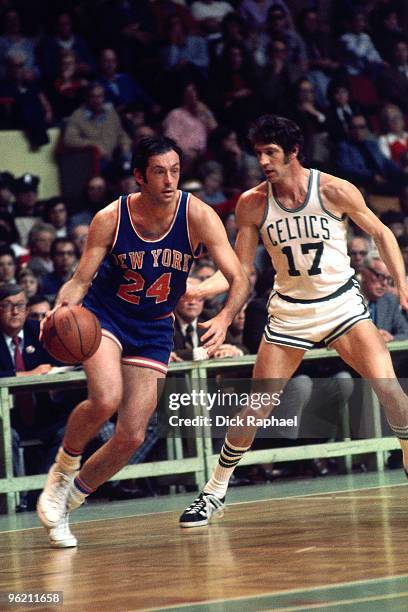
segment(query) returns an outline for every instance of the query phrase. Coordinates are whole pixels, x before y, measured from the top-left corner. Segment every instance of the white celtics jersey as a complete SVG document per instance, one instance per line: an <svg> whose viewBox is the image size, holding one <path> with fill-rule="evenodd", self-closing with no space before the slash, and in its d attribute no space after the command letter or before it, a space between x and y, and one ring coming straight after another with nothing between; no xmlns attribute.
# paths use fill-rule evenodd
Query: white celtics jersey
<svg viewBox="0 0 408 612"><path fill-rule="evenodd" d="M268 194L265 215L260 230L265 247L271 257L273 266L276 272L274 291L293 300L320 300L332 294L342 287L354 274L347 251L346 221L325 209L319 193L320 171L310 169L308 191L304 202L294 210L287 209L274 196L271 184L267 183Z"/></svg>

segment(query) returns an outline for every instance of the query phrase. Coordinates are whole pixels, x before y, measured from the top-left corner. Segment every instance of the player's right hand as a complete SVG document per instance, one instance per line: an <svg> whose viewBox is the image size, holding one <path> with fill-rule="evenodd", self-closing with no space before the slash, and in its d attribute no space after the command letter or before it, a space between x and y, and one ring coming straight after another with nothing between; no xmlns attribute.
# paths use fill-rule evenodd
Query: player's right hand
<svg viewBox="0 0 408 612"><path fill-rule="evenodd" d="M43 339L43 335L44 327L46 323L56 310L60 307L69 303L65 301L57 304L49 311L47 312L40 322L40 331L39 340L42 341Z"/></svg>

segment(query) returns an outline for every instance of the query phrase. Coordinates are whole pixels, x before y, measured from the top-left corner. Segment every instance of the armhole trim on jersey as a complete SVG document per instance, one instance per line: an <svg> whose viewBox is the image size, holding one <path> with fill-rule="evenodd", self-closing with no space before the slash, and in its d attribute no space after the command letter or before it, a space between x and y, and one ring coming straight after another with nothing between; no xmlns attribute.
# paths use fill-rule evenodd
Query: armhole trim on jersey
<svg viewBox="0 0 408 612"><path fill-rule="evenodd" d="M317 171L317 190L318 200L323 211L328 215L335 220L339 222L343 222L346 218L348 216L344 213L340 218L326 208L323 203L320 192L320 171Z"/></svg>
<svg viewBox="0 0 408 612"><path fill-rule="evenodd" d="M196 250L194 252L191 239L190 230L189 216L190 212L190 198L191 194L187 192L186 211L186 226L188 239L190 247L191 253L194 259L200 257L203 251L202 243L200 242L197 246Z"/></svg>
<svg viewBox="0 0 408 612"><path fill-rule="evenodd" d="M266 184L267 187L266 191L265 206L263 215L260 223L258 227L259 231L261 231L263 226L264 226L266 220L269 212L269 206L270 188L270 184L268 181Z"/></svg>
<svg viewBox="0 0 408 612"><path fill-rule="evenodd" d="M116 225L113 242L111 247L110 250L111 254L114 248L118 237L121 218L121 211L122 197L124 196L119 196L118 200L118 204L117 208L118 208L117 216Z"/></svg>

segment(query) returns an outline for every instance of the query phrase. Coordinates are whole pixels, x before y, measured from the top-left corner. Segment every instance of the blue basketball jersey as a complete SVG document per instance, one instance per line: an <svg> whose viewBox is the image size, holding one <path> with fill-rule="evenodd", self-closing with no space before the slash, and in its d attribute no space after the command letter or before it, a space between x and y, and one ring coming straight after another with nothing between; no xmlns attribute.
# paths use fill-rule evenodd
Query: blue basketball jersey
<svg viewBox="0 0 408 612"><path fill-rule="evenodd" d="M159 319L172 313L178 301L185 291L187 278L195 256L190 243L188 224L188 205L190 194L180 191L178 204L173 221L168 231L161 238L154 240L145 240L137 232L132 222L129 206L129 197L121 196L119 203L119 214L115 240L110 252L104 259L84 301L85 305L89 302L108 313L115 319L124 321L134 318L149 320Z"/></svg>

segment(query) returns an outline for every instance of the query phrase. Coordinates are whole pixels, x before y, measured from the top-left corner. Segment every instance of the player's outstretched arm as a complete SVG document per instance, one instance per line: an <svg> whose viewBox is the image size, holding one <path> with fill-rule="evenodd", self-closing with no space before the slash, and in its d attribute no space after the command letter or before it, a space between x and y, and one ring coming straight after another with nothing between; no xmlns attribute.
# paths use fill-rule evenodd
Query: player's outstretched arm
<svg viewBox="0 0 408 612"><path fill-rule="evenodd" d="M190 219L191 235L194 248L200 243L204 243L219 269L222 276L220 283L224 290L229 289L228 297L224 308L212 319L202 324L208 331L201 337L210 355L224 340L226 331L236 314L242 307L249 295L250 288L248 276L239 261L237 256L229 243L223 224L216 213L208 206L194 197L190 211ZM223 278L227 284L221 283Z"/></svg>
<svg viewBox="0 0 408 612"><path fill-rule="evenodd" d="M359 227L373 238L381 257L391 274L398 289L399 293L401 306L406 310L408 307L408 288L404 263L402 255L395 237L391 230L381 222L378 218L367 206L361 193L355 186L348 182L337 178L327 192L330 201L335 203L337 210L348 215Z"/></svg>
<svg viewBox="0 0 408 612"><path fill-rule="evenodd" d="M77 267L71 279L62 286L58 294L56 301L57 306L64 304L79 304L83 300L94 277L97 272L100 265L113 242L117 219L117 202L114 202L97 213L91 223L85 248Z"/></svg>

